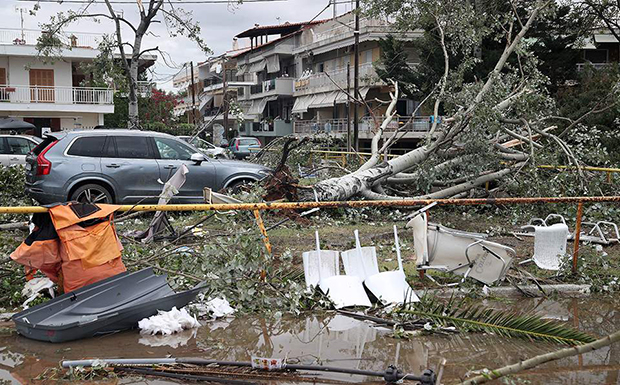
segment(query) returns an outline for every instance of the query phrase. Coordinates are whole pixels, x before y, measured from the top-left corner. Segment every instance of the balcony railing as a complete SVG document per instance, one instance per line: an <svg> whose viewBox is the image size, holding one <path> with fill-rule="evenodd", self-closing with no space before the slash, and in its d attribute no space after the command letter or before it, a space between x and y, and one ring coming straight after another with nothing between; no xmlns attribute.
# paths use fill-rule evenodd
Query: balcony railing
<svg viewBox="0 0 620 385"><path fill-rule="evenodd" d="M298 134L312 134L320 132L339 134L346 134L348 129L347 120L343 118L341 119L311 120L299 120L294 122L293 133ZM394 120L389 124L384 133L393 132L400 128L404 132L416 132L421 133L428 132L431 126L429 116L417 116L412 119L409 117L400 117ZM359 132L373 132L375 129L374 121L368 117L360 119ZM352 131L353 123L351 120L350 125Z"/></svg>
<svg viewBox="0 0 620 385"><path fill-rule="evenodd" d="M340 40L349 37L353 37L355 28L354 21L349 21L351 22L338 24L332 28L312 34L311 41L302 42L303 46L322 42L328 40ZM360 18L360 32L364 34L365 30L375 32L387 32L394 29L390 24L383 20L371 18Z"/></svg>
<svg viewBox="0 0 620 385"><path fill-rule="evenodd" d="M27 45L31 46L36 45L39 39L44 32L40 30L26 29L18 29L0 28L0 44L21 45ZM97 48L102 39L102 35L93 33L64 32L57 35L59 37L62 44L69 47L92 48Z"/></svg>
<svg viewBox="0 0 620 385"><path fill-rule="evenodd" d="M337 90L339 88L333 84L335 83L343 89L347 88L347 68L342 68L333 71L316 73L308 76L297 79L295 83L295 92L300 92L319 89L320 88L333 89ZM362 86L375 84L379 81L376 72L372 63L367 63L359 66L359 71L360 85ZM353 84L353 69L351 66L350 71L350 83Z"/></svg>
<svg viewBox="0 0 620 385"><path fill-rule="evenodd" d="M17 103L48 103L69 105L74 104L84 104L113 105L113 90L101 88L79 87L56 87L34 86L12 86L0 86L0 102Z"/></svg>
<svg viewBox="0 0 620 385"><path fill-rule="evenodd" d="M582 71L589 66L591 66L596 70L600 70L606 68L612 64L610 63L593 63L588 62L584 63L577 63L577 71Z"/></svg>

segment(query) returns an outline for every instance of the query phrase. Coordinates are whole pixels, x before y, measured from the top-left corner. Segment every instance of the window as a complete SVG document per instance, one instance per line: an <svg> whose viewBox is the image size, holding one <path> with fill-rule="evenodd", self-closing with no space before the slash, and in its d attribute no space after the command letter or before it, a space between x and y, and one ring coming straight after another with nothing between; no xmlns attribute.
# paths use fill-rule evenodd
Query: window
<svg viewBox="0 0 620 385"><path fill-rule="evenodd" d="M5 139L4 138L0 138L0 154L10 154L10 151Z"/></svg>
<svg viewBox="0 0 620 385"><path fill-rule="evenodd" d="M164 138L160 138L156 137L154 140L159 153L161 159L187 160L191 160L191 155L196 152L191 148L182 143L176 141L171 139Z"/></svg>
<svg viewBox="0 0 620 385"><path fill-rule="evenodd" d="M590 62L593 63L606 63L608 60L608 50L604 49L596 49L592 50L584 50L584 56L585 60Z"/></svg>
<svg viewBox="0 0 620 385"><path fill-rule="evenodd" d="M143 136L116 136L115 138L117 154L117 158L145 159L152 158L149 151L148 144L148 138Z"/></svg>
<svg viewBox="0 0 620 385"><path fill-rule="evenodd" d="M93 136L91 137L83 137L76 139L70 148L67 152L68 155L82 156L87 157L103 157L103 148L105 143L106 137L104 136Z"/></svg>
<svg viewBox="0 0 620 385"><path fill-rule="evenodd" d="M320 72L324 72L324 63L321 63L317 65L318 67L317 72L322 73Z"/></svg>
<svg viewBox="0 0 620 385"><path fill-rule="evenodd" d="M7 142L12 154L17 155L25 155L29 153L33 149L35 145L28 140L23 138L7 137Z"/></svg>
<svg viewBox="0 0 620 385"><path fill-rule="evenodd" d="M259 145L259 141L258 140L253 138L248 138L250 139L239 139L240 145Z"/></svg>
<svg viewBox="0 0 620 385"><path fill-rule="evenodd" d="M6 69L4 68L0 68L0 85L6 85L7 83L6 73Z"/></svg>

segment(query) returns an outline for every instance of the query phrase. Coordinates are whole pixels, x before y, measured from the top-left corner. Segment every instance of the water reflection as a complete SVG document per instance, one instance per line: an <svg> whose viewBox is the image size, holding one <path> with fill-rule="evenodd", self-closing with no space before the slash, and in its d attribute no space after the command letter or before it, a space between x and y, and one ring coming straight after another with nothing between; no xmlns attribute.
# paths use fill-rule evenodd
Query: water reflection
<svg viewBox="0 0 620 385"><path fill-rule="evenodd" d="M392 363L408 373L418 373L427 368L436 368L441 358L447 358L445 380L452 381L459 379L472 369L493 368L557 349L557 345L478 334L461 334L448 337L434 336L413 338L409 340L390 338L390 330L331 312L319 315L311 314L297 318L266 319L246 317L206 322L200 329L169 337L143 336L134 331L104 337L61 344L53 344L31 341L16 335L0 337L0 379L9 379L16 383L25 383L37 376L47 368L57 366L60 360L103 357L132 357L197 356L217 359L247 361L253 356L283 358L295 363L320 364L366 370L382 371ZM583 330L598 336L611 333L620 326L620 313L617 309L618 301L586 299L555 301L547 299L524 299L511 303L485 303L500 308L518 308L522 311L531 311L549 318L565 321ZM620 346L616 344L598 351L543 365L519 376L535 384L581 384L592 383L619 384ZM364 379L353 376L321 374L326 378L358 382Z"/></svg>

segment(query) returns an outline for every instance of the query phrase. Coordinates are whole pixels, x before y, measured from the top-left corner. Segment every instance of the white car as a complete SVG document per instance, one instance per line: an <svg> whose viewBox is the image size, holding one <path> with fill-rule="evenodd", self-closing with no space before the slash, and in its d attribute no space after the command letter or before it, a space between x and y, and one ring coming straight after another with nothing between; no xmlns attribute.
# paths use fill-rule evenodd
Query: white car
<svg viewBox="0 0 620 385"><path fill-rule="evenodd" d="M224 159L228 159L229 157L226 149L224 148L218 147L213 144L198 137L194 137L193 141L191 136L178 136L178 138L184 141L189 143L195 147L200 150L206 155L213 158Z"/></svg>
<svg viewBox="0 0 620 385"><path fill-rule="evenodd" d="M42 142L42 139L33 136L25 135L12 135L4 134L0 136L0 164L3 166L8 166L16 164L25 165L26 163L26 155L40 143Z"/></svg>

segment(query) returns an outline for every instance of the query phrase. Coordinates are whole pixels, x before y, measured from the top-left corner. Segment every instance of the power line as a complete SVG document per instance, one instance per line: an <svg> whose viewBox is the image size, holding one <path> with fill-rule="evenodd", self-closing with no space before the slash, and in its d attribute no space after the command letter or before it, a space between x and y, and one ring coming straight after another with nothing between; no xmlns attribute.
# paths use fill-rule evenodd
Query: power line
<svg viewBox="0 0 620 385"><path fill-rule="evenodd" d="M28 2L60 4L106 4L106 2L102 0L28 0L17 0L21 2ZM228 4L235 1L233 0L170 0L168 1L174 5L195 4ZM243 3L260 3L281 2L285 2L289 0L243 0ZM110 0L109 4L136 4L135 0Z"/></svg>

